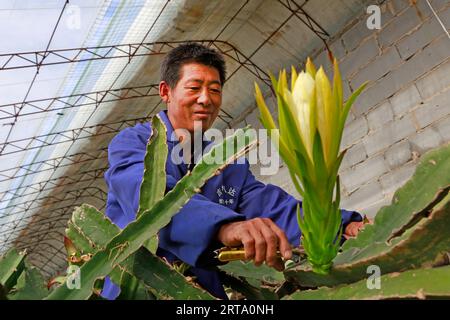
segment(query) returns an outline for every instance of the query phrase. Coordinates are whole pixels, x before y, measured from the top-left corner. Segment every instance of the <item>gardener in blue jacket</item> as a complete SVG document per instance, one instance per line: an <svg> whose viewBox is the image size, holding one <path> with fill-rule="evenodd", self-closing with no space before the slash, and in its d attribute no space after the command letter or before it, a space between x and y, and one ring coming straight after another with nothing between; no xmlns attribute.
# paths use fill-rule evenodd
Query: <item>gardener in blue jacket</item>
<svg viewBox="0 0 450 320"><path fill-rule="evenodd" d="M246 258L253 260L256 265L266 264L280 271L284 268L282 260L275 253L279 249L285 259L289 259L292 255L291 246L298 246L301 234L296 219L296 207L299 201L277 186L257 181L249 169L249 163L243 164L232 164L225 168L223 172L207 181L199 193L193 196L186 204L159 233L159 247L156 253L171 262L182 261L192 266L190 270L200 285L217 297L227 299L216 267L218 263L213 254L214 250L223 246L244 246ZM167 105L167 109L158 113L167 128L167 141L169 154L166 164L167 183L166 192L173 188L177 182L192 168L192 164L176 164L172 161L171 150L185 137L172 134L175 129L185 129L192 135L194 131L194 123L200 123L203 130L209 129L218 115L221 106L223 85L225 80L225 63L223 57L215 51L198 44L191 43L177 47L167 54L161 68L160 96ZM143 173L146 145L151 133L150 122L122 130L109 144L109 168L105 175L105 180L109 188L107 200L106 215L117 225L122 228L135 219L139 201L139 194ZM362 225L362 218L358 213L341 210L344 233L348 236L355 236ZM116 299L120 290L107 276L102 296L109 299ZM209 143L205 142L203 148Z"/></svg>

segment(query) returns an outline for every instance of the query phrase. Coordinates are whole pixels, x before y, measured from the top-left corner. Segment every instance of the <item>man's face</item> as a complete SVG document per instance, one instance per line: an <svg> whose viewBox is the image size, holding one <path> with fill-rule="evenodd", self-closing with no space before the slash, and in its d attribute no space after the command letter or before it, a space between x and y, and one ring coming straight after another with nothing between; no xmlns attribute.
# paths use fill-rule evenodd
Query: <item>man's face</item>
<svg viewBox="0 0 450 320"><path fill-rule="evenodd" d="M180 79L174 88L170 88L163 80L160 84L160 97L167 103L168 109L168 116L174 129L186 129L192 133L194 130L194 123L198 124L201 123L203 131L209 129L218 115L222 100L222 87L218 70L212 67L196 63L189 63L182 66L180 72Z"/></svg>

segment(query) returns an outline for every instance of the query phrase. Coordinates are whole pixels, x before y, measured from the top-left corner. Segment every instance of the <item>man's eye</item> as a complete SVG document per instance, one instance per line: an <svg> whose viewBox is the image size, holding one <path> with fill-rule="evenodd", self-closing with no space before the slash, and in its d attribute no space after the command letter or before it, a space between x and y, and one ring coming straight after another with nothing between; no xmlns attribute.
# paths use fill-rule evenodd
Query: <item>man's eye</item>
<svg viewBox="0 0 450 320"><path fill-rule="evenodd" d="M219 89L210 89L212 92L217 93L221 93L221 90Z"/></svg>
<svg viewBox="0 0 450 320"><path fill-rule="evenodd" d="M188 87L189 91L190 90L196 91L199 90L199 87Z"/></svg>

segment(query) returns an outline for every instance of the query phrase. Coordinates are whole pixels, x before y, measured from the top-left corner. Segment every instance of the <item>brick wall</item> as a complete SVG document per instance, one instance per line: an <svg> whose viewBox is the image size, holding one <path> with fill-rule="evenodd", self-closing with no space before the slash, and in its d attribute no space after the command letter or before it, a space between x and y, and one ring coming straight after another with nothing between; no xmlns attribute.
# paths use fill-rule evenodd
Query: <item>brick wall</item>
<svg viewBox="0 0 450 320"><path fill-rule="evenodd" d="M349 148L340 170L343 197L341 207L358 210L370 216L374 216L380 207L390 203L394 192L410 178L414 171L419 158L426 152L450 141L450 40L432 13L425 0L418 0L416 6L411 6L408 0L387 0L382 6L382 28L378 30L369 30L366 26L367 16L365 12L357 19L340 31L330 44L334 54L338 58L345 83L346 96L366 80L371 83L353 107L347 123L341 147ZM252 167L253 171L262 181L279 185L292 194L296 194L286 169L283 165L278 175L270 176L258 176L258 168ZM450 26L450 2L443 0L429 1L448 30ZM254 108L236 127L249 123L258 128L262 127L257 119L258 111ZM314 63L324 65L329 75L331 67L325 51L321 48L315 56Z"/></svg>

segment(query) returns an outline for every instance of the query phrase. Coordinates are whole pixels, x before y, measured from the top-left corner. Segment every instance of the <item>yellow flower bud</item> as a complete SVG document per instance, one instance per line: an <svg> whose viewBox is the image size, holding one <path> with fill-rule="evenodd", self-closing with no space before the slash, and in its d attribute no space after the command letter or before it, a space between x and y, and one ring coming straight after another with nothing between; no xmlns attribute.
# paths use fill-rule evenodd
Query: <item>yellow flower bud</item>
<svg viewBox="0 0 450 320"><path fill-rule="evenodd" d="M312 150L314 141L315 123L313 118L315 105L314 101L315 89L315 82L309 73L302 72L298 75L292 94L292 102L293 114L295 114L300 133L308 155L312 162ZM286 95L290 94L286 89L285 94Z"/></svg>

